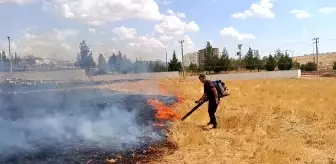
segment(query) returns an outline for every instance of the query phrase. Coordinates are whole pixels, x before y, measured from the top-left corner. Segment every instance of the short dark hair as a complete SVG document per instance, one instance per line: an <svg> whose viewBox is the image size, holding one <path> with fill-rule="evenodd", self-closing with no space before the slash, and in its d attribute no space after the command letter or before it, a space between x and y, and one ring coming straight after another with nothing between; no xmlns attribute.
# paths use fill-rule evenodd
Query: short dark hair
<svg viewBox="0 0 336 164"><path fill-rule="evenodd" d="M205 74L201 74L200 73L199 78L206 79L206 75Z"/></svg>

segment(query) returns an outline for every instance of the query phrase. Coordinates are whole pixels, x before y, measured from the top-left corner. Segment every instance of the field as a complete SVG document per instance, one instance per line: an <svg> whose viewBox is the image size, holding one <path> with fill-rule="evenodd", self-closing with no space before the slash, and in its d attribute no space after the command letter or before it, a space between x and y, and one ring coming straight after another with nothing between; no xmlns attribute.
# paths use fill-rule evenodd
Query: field
<svg viewBox="0 0 336 164"><path fill-rule="evenodd" d="M325 54L320 54L319 57L319 62L321 70L332 70L333 64L336 60L336 53L327 53ZM316 61L316 56L310 55L306 55L308 56L301 56L293 57L293 61L296 61L300 63L301 64L305 64L309 62L310 61L314 62L314 56Z"/></svg>
<svg viewBox="0 0 336 164"><path fill-rule="evenodd" d="M129 150L140 146L140 153L135 156L131 153L131 160L143 163L152 163L201 164L205 163L252 164L279 164L284 163L315 164L336 164L336 107L335 103L336 91L336 78L323 78L317 79L312 77L297 79L239 80L225 81L230 91L230 96L222 99L217 115L219 125L218 129L205 130L200 127L209 121L207 110L207 105L204 105L183 122L177 121L195 105L194 101L198 99L203 93L202 84L197 80L178 78L169 78L158 80L146 80L123 82L110 81L94 82L76 82L61 84L54 83L4 84L0 85L0 103L2 101L0 122L8 128L1 128L4 135L0 140L0 152L6 152L9 140L9 146L26 140L19 137L9 137L24 127L26 135L31 135L36 142L43 145L53 146L60 142L66 146L56 151L63 152L63 157L52 152L45 152L39 153L51 160L58 161L63 160L82 161L101 161L108 158L115 162L120 160L114 158L117 145L121 145L121 151L127 154ZM161 129L167 127L163 120L173 120L171 125L166 130L168 138L169 147L153 148L144 151L142 144L149 145L148 135L156 136L160 134L159 140L155 136L149 139L160 142L165 140L165 136L161 136ZM83 152L62 151L69 146L73 148L84 145ZM34 159L30 156L16 156L15 160ZM178 101L172 105L165 106L174 100L170 95L176 96ZM41 120L35 122L30 118L36 116ZM46 160L40 156L36 156L34 160ZM92 145L100 149L91 152ZM125 146L131 140L135 145ZM99 129L91 133L87 129ZM67 135L69 131L72 135L69 140ZM49 129L54 129L51 137ZM40 129L48 129L37 133ZM41 90L48 90L52 92L45 92ZM91 143L92 140L100 144ZM23 144L23 148L30 149ZM145 160L139 160L134 158L142 158ZM113 90L120 92L107 92ZM70 117L67 122L63 120ZM154 111L148 105L154 107ZM78 134L73 131L82 132ZM85 122L91 124L81 124Z"/></svg>
<svg viewBox="0 0 336 164"><path fill-rule="evenodd" d="M186 164L207 163L250 164L254 163L258 164L265 163L273 164L290 163L329 164L336 163L336 106L335 102L336 92L336 80L330 78L322 80L310 79L289 79L267 80L226 81L232 95L223 99L217 112L217 117L219 124L219 128L214 130L204 130L198 125L204 125L209 121L206 106L204 105L183 122L178 121L173 123L172 127L168 130L169 136L169 140L175 143L178 148L172 153L168 153L161 159L152 163L182 163ZM180 115L187 113L194 105L194 101L198 99L202 94L202 85L198 80L174 79L166 79L159 82L158 84L164 93L178 94L184 98L184 102L176 105L175 108Z"/></svg>

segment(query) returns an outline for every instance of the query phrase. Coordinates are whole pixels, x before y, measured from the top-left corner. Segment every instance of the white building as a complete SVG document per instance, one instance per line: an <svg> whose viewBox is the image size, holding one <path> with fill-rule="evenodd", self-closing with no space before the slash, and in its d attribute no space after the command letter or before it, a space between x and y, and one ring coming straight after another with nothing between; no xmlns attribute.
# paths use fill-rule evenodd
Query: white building
<svg viewBox="0 0 336 164"><path fill-rule="evenodd" d="M194 64L198 65L199 61L198 63L198 52L194 52L192 53L188 53L184 55L183 64L185 66L189 66L191 63Z"/></svg>

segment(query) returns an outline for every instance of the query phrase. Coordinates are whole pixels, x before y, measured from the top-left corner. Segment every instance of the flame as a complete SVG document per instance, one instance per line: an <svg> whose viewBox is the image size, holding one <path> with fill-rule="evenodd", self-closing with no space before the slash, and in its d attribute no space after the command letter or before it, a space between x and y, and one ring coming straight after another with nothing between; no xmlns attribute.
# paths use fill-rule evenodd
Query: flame
<svg viewBox="0 0 336 164"><path fill-rule="evenodd" d="M149 99L148 101L148 105L150 105L152 107L156 110L156 114L155 116L157 120L163 121L167 121L171 120L172 121L176 120L180 118L180 115L174 110L171 107L167 106L158 100Z"/></svg>
<svg viewBox="0 0 336 164"><path fill-rule="evenodd" d="M160 91L161 95L165 95L166 93L164 89L161 89Z"/></svg>
<svg viewBox="0 0 336 164"><path fill-rule="evenodd" d="M182 103L185 99L181 96L179 94L175 97L177 97L177 101L180 103Z"/></svg>

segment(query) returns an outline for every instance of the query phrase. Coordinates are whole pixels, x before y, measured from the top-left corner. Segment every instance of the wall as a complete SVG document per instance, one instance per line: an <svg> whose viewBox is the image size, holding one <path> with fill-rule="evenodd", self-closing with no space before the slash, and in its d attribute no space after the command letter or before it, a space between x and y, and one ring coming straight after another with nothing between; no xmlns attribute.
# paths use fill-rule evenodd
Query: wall
<svg viewBox="0 0 336 164"><path fill-rule="evenodd" d="M13 77L16 78L21 78L31 80L84 80L89 80L89 78L85 75L85 71L82 69L78 69L74 70L64 70L46 71L42 71L20 72L13 72ZM157 78L174 77L179 77L179 72L163 72L161 73L148 73L132 74L110 75L106 75L92 76L91 79L96 80L119 80L126 79L124 80L141 79L153 79Z"/></svg>
<svg viewBox="0 0 336 164"><path fill-rule="evenodd" d="M233 80L239 80L258 79L263 79L282 78L300 78L301 76L301 70L291 70L287 71L274 71L247 73L229 74L223 74L207 75L207 78L210 80ZM199 77L195 76L193 77L190 78L196 79Z"/></svg>

